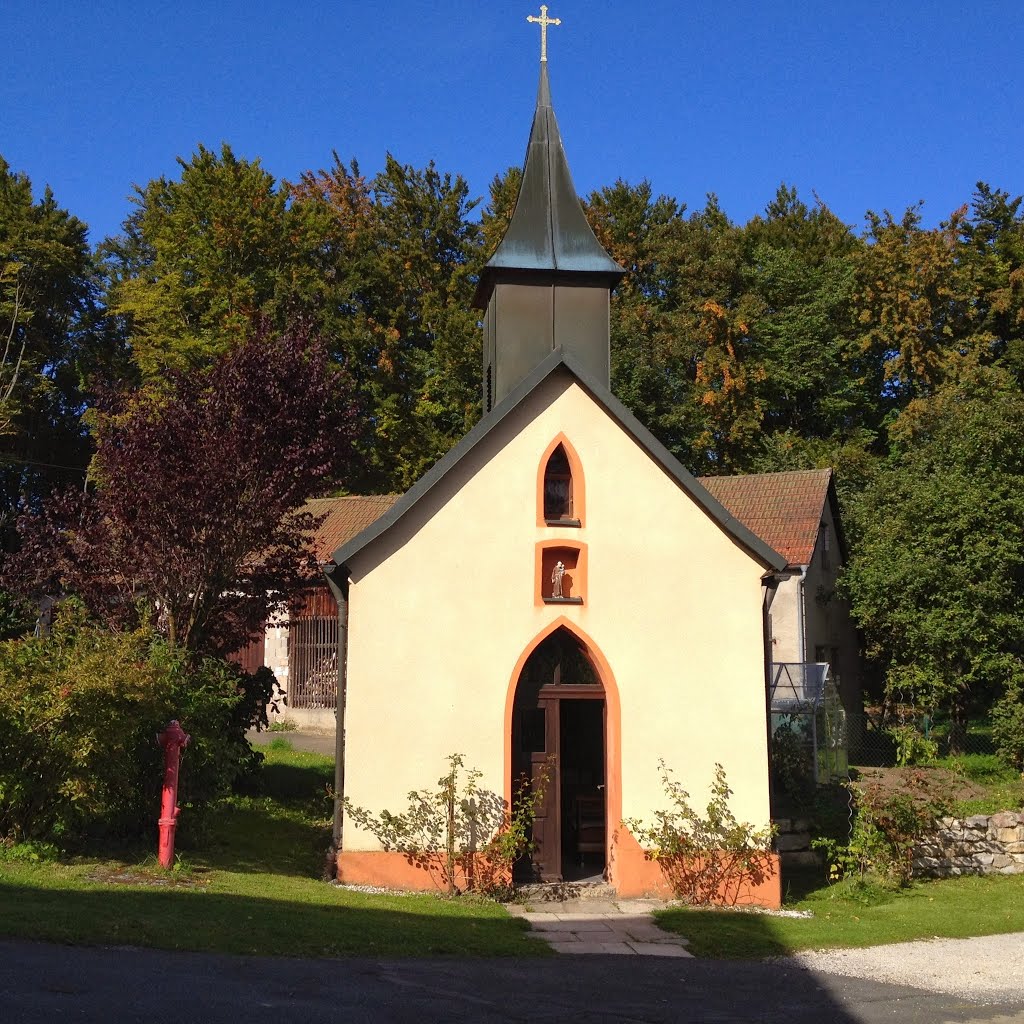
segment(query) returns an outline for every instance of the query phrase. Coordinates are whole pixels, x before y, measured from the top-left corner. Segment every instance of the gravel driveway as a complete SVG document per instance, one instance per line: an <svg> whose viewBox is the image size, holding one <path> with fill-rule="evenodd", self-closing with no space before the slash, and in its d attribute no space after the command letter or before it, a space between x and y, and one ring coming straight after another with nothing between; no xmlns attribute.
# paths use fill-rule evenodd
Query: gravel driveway
<svg viewBox="0 0 1024 1024"><path fill-rule="evenodd" d="M806 952L776 959L826 973L902 985L953 995L972 1002L997 1002L1024 1005L1024 932L963 939L933 939L865 948Z"/></svg>

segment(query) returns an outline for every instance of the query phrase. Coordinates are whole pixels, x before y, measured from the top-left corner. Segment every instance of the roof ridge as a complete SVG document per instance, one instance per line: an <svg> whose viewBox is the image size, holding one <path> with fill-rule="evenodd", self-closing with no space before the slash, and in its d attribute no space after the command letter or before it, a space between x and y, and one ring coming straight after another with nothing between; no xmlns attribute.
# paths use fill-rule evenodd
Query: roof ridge
<svg viewBox="0 0 1024 1024"><path fill-rule="evenodd" d="M570 353L559 347L554 349L451 449L377 520L333 552L333 561L340 566L390 528L446 475L460 460L489 434L533 392L548 377L563 368L647 454L727 533L767 568L778 570L785 568L787 560L733 514L692 475L612 393L609 388L591 379Z"/></svg>

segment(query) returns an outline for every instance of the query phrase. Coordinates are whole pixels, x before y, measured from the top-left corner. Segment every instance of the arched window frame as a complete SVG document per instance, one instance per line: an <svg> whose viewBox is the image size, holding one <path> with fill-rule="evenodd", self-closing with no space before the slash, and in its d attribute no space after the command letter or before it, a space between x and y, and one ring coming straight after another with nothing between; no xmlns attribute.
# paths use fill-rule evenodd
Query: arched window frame
<svg viewBox="0 0 1024 1024"><path fill-rule="evenodd" d="M543 527L549 526L579 528L585 524L585 484L582 466L578 454L564 433L559 433L549 444L545 450L539 463L537 475L537 525ZM560 445L563 449L569 468L572 509L572 518L548 519L545 515L545 485L549 461Z"/></svg>

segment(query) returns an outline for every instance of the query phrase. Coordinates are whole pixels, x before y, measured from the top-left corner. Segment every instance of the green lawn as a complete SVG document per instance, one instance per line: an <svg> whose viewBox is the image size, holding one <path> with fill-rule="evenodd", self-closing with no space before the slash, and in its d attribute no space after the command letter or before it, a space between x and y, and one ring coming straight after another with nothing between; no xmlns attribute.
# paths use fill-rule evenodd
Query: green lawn
<svg viewBox="0 0 1024 1024"><path fill-rule="evenodd" d="M328 786L333 782L333 764L328 758L291 751L288 742L277 740L266 750L265 795L235 798L218 813L210 833L191 841L184 837L178 848L185 868L169 875L144 863L80 858L58 863L0 859L0 935L82 944L122 944L245 954L312 956L391 956L453 954L474 956L545 955L549 950L498 905L472 899L445 900L431 895L389 895L348 892L319 880L330 832Z"/></svg>
<svg viewBox="0 0 1024 1024"><path fill-rule="evenodd" d="M674 908L658 913L659 925L690 938L690 949L696 956L752 958L827 947L853 947L940 937L961 937L1024 931L1024 876L987 876L922 882L900 892L871 891L865 898L853 898L849 886L820 889L799 900L787 904L787 909L812 911L811 918L788 918L751 913Z"/></svg>
<svg viewBox="0 0 1024 1024"><path fill-rule="evenodd" d="M28 862L0 849L0 935L81 944L120 944L227 953L305 956L548 955L548 947L529 935L525 924L494 903L464 898L449 900L429 895L362 894L339 889L320 880L329 835L332 762L318 755L294 752L286 739L276 739L266 750L262 795L235 798L218 809L208 830L193 835L188 821L182 821L179 871L163 873L140 855L115 860L81 857L63 861ZM870 898L853 899L848 885L794 895L790 907L813 911L809 920L730 912L672 909L659 913L660 924L688 937L697 956L755 957L811 948L868 945L936 936L965 936L1024 930L1024 878L991 877L921 883L902 893L872 893Z"/></svg>

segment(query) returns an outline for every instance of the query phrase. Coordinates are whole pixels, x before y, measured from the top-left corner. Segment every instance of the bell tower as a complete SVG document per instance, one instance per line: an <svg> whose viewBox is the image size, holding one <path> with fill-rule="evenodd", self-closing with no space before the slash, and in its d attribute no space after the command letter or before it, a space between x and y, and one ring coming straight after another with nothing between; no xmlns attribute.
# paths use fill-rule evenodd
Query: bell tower
<svg viewBox="0 0 1024 1024"><path fill-rule="evenodd" d="M546 55L546 27L560 21L547 18L547 8L542 5L540 18L528 18L542 27L542 50L536 107L516 206L503 238L482 271L473 305L484 311L483 365L483 407L485 415L555 348L562 347L599 383L607 388L610 382L610 352L609 303L611 291L625 273L600 244L588 223L573 184L551 100Z"/></svg>

